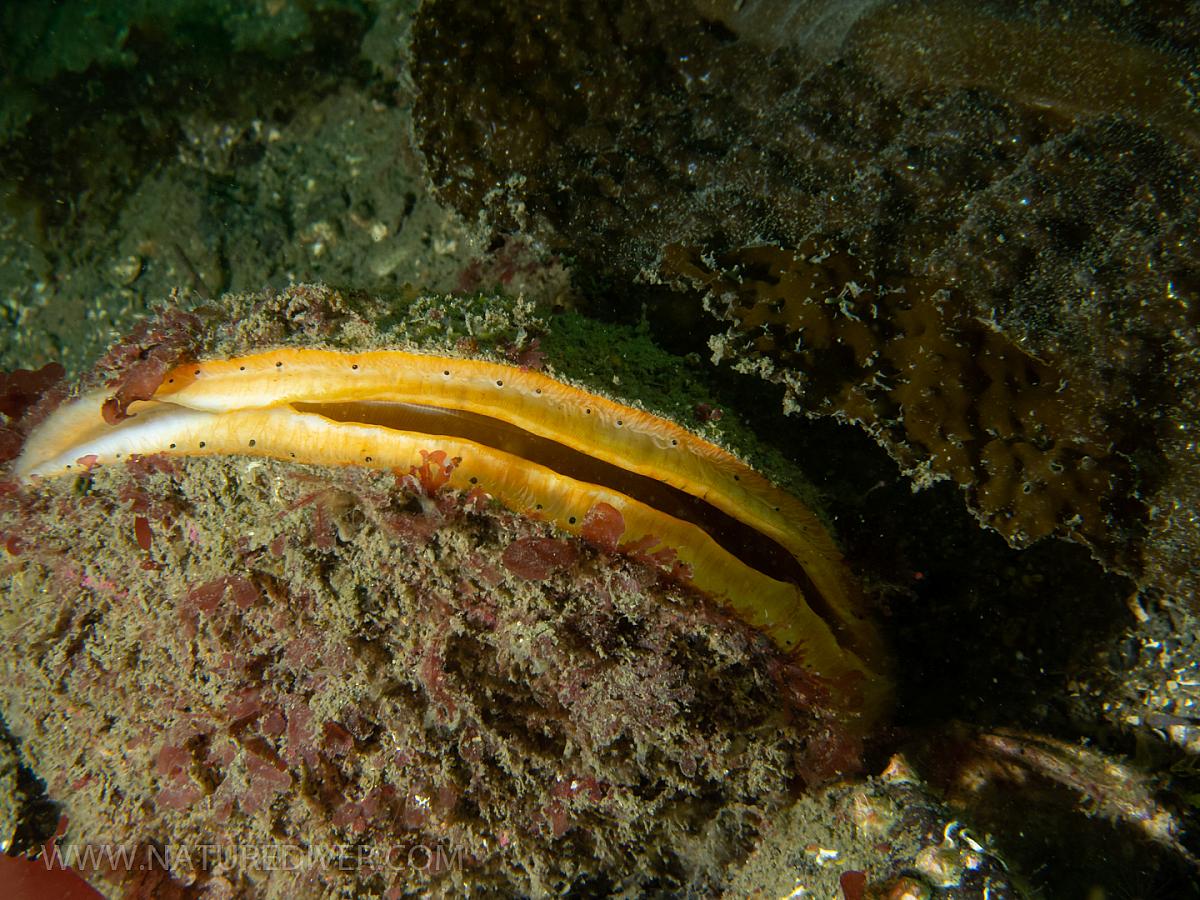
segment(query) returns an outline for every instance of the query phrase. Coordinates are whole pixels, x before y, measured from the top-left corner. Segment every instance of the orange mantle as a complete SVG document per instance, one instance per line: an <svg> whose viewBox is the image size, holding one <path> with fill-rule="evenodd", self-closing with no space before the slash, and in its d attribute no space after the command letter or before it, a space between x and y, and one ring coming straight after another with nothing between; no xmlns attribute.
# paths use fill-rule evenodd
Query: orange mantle
<svg viewBox="0 0 1200 900"><path fill-rule="evenodd" d="M140 454L268 456L310 464L359 465L406 470L422 464L422 452L442 451L461 460L450 475L449 486L464 491L478 486L516 512L542 518L577 536L588 511L602 502L620 511L625 523L624 542L653 536L691 569L690 583L727 606L819 675L858 694L867 720L882 706L886 683L877 670L881 656L874 627L862 617L857 588L830 536L811 511L728 453L671 422L533 372L490 362L389 351L355 353L288 348L231 359L188 364L169 371L152 399L129 404L129 418L110 426L100 412L111 391L92 392L62 406L34 431L15 467L19 478L32 481ZM323 415L341 404L387 409L406 404L481 417L684 492L785 549L799 565L804 578L780 580L739 559L697 523L673 516L617 489L568 476L497 446L460 436L408 430Z"/></svg>

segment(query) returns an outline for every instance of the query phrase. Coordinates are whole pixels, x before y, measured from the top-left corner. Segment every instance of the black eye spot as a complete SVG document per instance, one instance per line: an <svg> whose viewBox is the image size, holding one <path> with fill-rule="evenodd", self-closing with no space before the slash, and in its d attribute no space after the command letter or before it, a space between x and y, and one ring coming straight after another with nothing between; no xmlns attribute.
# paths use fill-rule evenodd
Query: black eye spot
<svg viewBox="0 0 1200 900"><path fill-rule="evenodd" d="M498 380L497 379L496 384L499 388L503 386L503 382L502 380Z"/></svg>
<svg viewBox="0 0 1200 900"><path fill-rule="evenodd" d="M194 375L196 376L200 376L201 374L201 370L195 370Z"/></svg>
<svg viewBox="0 0 1200 900"><path fill-rule="evenodd" d="M249 446L253 448L256 444L256 440L254 439L250 439L249 442Z"/></svg>
<svg viewBox="0 0 1200 900"><path fill-rule="evenodd" d="M543 509L543 505L539 503L535 506L536 511L537 510L541 510Z"/></svg>
<svg viewBox="0 0 1200 900"><path fill-rule="evenodd" d="M672 446L677 446L678 444L678 440L673 438L671 442Z"/></svg>
<svg viewBox="0 0 1200 900"><path fill-rule="evenodd" d="M733 477L735 481L740 481L740 476L736 474Z"/></svg>
<svg viewBox="0 0 1200 900"><path fill-rule="evenodd" d="M477 477L471 477L468 481L472 484L476 484L479 482L478 481Z"/></svg>
<svg viewBox="0 0 1200 900"><path fill-rule="evenodd" d="M168 383L171 384L173 384L175 380L174 378L170 378L172 379L168 379Z"/></svg>
<svg viewBox="0 0 1200 900"><path fill-rule="evenodd" d="M239 369L241 371L245 371L245 367L246 368L243 364L243 366L240 366Z"/></svg>
<svg viewBox="0 0 1200 900"><path fill-rule="evenodd" d="M570 517L568 521L572 525L576 523L576 517L572 516L573 517Z"/></svg>
<svg viewBox="0 0 1200 900"><path fill-rule="evenodd" d="M204 448L206 446L206 442L202 441L198 443L200 448Z"/></svg>
<svg viewBox="0 0 1200 900"><path fill-rule="evenodd" d="M616 422L616 426L620 428L623 424L623 421L619 419Z"/></svg>
<svg viewBox="0 0 1200 900"><path fill-rule="evenodd" d="M535 388L535 393L539 395L542 394L542 389L538 388L536 390Z"/></svg>
<svg viewBox="0 0 1200 900"><path fill-rule="evenodd" d="M374 459L370 456L366 456L364 460L368 463L371 463Z"/></svg>
<svg viewBox="0 0 1200 900"><path fill-rule="evenodd" d="M357 370L359 367L359 365L357 364L352 364L352 368L353 370Z"/></svg>
<svg viewBox="0 0 1200 900"><path fill-rule="evenodd" d="M296 457L296 453L295 452L291 452L290 455L291 458L295 458Z"/></svg>
<svg viewBox="0 0 1200 900"><path fill-rule="evenodd" d="M450 375L450 371L448 370L444 370L443 373L443 375L448 377Z"/></svg>
<svg viewBox="0 0 1200 900"><path fill-rule="evenodd" d="M171 443L169 446L169 449L174 449L176 448L176 444L175 443Z"/></svg>
<svg viewBox="0 0 1200 900"><path fill-rule="evenodd" d="M588 415L592 414L591 413L591 409L590 408L586 408L585 410L585 414Z"/></svg>

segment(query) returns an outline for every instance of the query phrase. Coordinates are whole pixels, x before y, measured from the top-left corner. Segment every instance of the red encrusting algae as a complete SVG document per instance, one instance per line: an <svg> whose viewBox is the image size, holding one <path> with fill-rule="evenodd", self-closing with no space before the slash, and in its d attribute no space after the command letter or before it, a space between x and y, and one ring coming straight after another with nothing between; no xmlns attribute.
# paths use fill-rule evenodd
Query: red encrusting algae
<svg viewBox="0 0 1200 900"><path fill-rule="evenodd" d="M502 556L502 563L508 570L528 580L544 580L574 564L578 556L578 550L570 542L552 538L522 538L507 547Z"/></svg>
<svg viewBox="0 0 1200 900"><path fill-rule="evenodd" d="M150 552L152 545L153 534L148 519L144 516L136 516L134 522L134 529L136 542L143 551Z"/></svg>
<svg viewBox="0 0 1200 900"><path fill-rule="evenodd" d="M55 405L63 396L62 392L53 390L66 373L60 363L50 363L37 370L18 369L11 372L0 371L0 411L8 420L6 424L0 424L0 464L17 458L22 448L25 436L36 421L47 413L50 405Z"/></svg>
<svg viewBox="0 0 1200 900"><path fill-rule="evenodd" d="M128 418L127 407L135 401L150 399L173 367L193 355L201 333L201 323L196 315L174 308L159 311L158 316L139 323L131 334L112 347L97 365L97 371L112 373L107 385L114 391L101 408L104 420L111 425Z"/></svg>

